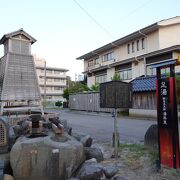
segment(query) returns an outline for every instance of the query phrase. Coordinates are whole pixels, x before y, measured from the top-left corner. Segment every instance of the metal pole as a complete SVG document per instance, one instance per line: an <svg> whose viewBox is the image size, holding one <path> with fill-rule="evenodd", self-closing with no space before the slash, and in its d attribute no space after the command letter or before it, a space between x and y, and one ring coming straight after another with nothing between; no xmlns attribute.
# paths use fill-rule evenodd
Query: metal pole
<svg viewBox="0 0 180 180"><path fill-rule="evenodd" d="M115 158L118 158L118 143L119 139L118 136L117 121L117 110L115 107L114 112L114 148Z"/></svg>
<svg viewBox="0 0 180 180"><path fill-rule="evenodd" d="M44 67L44 102L46 99L46 62L45 60Z"/></svg>

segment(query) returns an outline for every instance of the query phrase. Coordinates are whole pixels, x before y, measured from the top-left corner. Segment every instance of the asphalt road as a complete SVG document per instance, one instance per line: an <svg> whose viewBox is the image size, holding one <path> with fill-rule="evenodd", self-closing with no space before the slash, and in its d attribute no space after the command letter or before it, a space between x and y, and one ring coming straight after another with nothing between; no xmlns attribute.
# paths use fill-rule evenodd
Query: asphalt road
<svg viewBox="0 0 180 180"><path fill-rule="evenodd" d="M108 113L98 113L100 114L95 113L91 113L78 111L62 110L53 110L53 112L60 113L60 119L66 119L69 125L73 128L73 132L78 132L84 134L89 134L95 140L93 141L104 142L111 142L112 140L112 136L114 129L114 118ZM124 117L119 117L121 118L117 118L118 124L118 129L120 136L120 141L125 142L138 143L142 143L144 140L144 136L147 130L152 124L156 124L156 120L147 120L139 119L141 120Z"/></svg>

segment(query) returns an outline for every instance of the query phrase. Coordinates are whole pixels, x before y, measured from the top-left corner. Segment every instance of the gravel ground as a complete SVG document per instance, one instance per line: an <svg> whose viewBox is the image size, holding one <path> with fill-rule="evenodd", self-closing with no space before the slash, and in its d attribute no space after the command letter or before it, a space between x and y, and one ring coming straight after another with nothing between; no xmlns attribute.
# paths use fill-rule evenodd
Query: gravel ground
<svg viewBox="0 0 180 180"><path fill-rule="evenodd" d="M161 167L161 168L158 172L156 167L157 151L152 149L151 149L139 144L121 144L119 150L119 154L118 158L111 158L111 157L113 153L113 149L111 145L109 144L102 143L100 144L96 144L96 146L100 147L103 152L105 160L100 163L105 164L116 164L117 167L118 165L119 171L117 175L126 178L129 180L180 180L180 170L171 169L166 167Z"/></svg>

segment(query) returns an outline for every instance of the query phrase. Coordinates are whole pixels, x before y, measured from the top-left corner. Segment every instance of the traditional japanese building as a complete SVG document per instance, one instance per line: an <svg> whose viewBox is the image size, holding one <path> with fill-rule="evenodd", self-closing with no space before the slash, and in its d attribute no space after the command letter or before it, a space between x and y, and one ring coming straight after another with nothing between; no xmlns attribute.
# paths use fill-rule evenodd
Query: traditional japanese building
<svg viewBox="0 0 180 180"><path fill-rule="evenodd" d="M3 114L3 112L20 111L27 110L40 109L42 112L41 100L41 96L38 84L37 77L33 57L31 54L31 45L36 42L36 39L31 36L22 29L4 35L0 40L0 44L4 44L4 56L0 60L0 97L1 109L0 113Z"/></svg>

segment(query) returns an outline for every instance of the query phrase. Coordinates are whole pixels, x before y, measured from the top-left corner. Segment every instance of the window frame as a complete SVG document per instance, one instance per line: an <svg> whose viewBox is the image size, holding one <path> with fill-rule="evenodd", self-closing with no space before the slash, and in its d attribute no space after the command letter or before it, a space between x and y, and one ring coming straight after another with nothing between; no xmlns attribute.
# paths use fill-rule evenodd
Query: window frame
<svg viewBox="0 0 180 180"><path fill-rule="evenodd" d="M128 43L127 46L127 51L129 55L131 51L130 50L130 43Z"/></svg>
<svg viewBox="0 0 180 180"><path fill-rule="evenodd" d="M138 39L136 42L137 47L137 51L141 50L140 49L139 45L140 43Z"/></svg>
<svg viewBox="0 0 180 180"><path fill-rule="evenodd" d="M95 78L95 82L99 84L106 82L107 82L107 74L99 74L101 75L96 75Z"/></svg>
<svg viewBox="0 0 180 180"><path fill-rule="evenodd" d="M121 80L131 80L132 78L132 68L126 68L128 69L123 69L116 72L117 73L120 75ZM126 73L126 77L125 79L125 75Z"/></svg>
<svg viewBox="0 0 180 180"><path fill-rule="evenodd" d="M113 59L114 58L113 55L114 57L114 52L112 51L110 52L109 52L105 54L104 53L102 60L103 58L103 62L109 61Z"/></svg>
<svg viewBox="0 0 180 180"><path fill-rule="evenodd" d="M142 38L141 41L142 49L145 49L145 38Z"/></svg>
<svg viewBox="0 0 180 180"><path fill-rule="evenodd" d="M132 53L136 52L135 51L135 44L133 40L132 45Z"/></svg>

